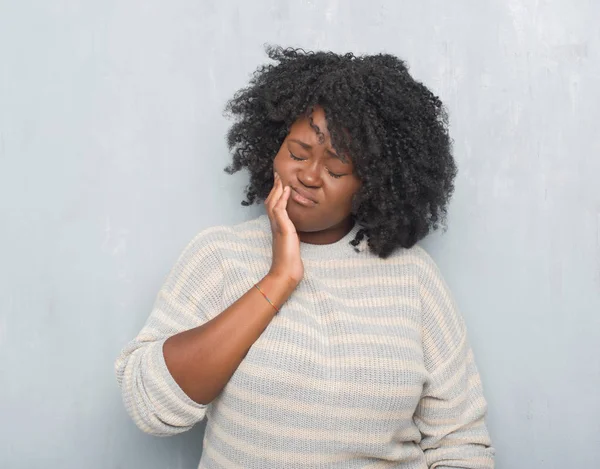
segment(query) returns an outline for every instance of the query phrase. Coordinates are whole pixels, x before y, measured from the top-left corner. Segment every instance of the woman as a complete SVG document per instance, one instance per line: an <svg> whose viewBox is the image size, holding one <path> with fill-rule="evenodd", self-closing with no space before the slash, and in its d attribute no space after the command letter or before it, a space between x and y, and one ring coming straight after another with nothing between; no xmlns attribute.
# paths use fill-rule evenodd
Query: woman
<svg viewBox="0 0 600 469"><path fill-rule="evenodd" d="M410 76L404 62L390 55L361 56L272 48L267 53L277 63L258 68L248 87L237 93L226 109L237 119L227 135L234 162L226 171L250 170L245 206L263 200L267 214L233 226L218 226L201 231L185 248L159 292L152 313L139 335L125 348L115 365L128 413L142 430L159 436L182 433L207 416L200 468L493 468L493 451L484 421L487 406L462 319L434 262L416 242L443 223L456 172L441 100Z"/></svg>

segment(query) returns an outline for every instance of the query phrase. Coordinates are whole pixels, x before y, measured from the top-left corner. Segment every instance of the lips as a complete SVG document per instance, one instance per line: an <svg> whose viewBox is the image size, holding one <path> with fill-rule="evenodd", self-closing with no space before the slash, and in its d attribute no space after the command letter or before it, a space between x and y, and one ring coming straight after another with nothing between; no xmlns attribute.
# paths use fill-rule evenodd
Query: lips
<svg viewBox="0 0 600 469"><path fill-rule="evenodd" d="M308 192L304 190L297 187L293 187L292 185L292 189L296 192L301 196L315 203L315 204L318 203L314 196L313 196Z"/></svg>

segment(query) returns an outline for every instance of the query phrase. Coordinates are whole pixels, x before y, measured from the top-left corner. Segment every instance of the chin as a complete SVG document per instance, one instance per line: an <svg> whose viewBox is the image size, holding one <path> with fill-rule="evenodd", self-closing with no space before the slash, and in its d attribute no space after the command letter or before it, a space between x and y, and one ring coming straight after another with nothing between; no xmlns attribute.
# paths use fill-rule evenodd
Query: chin
<svg viewBox="0 0 600 469"><path fill-rule="evenodd" d="M293 210L289 210L288 206L288 215L293 224L298 232L314 232L321 231L327 228L319 219L318 217L312 216L309 214L298 214Z"/></svg>
<svg viewBox="0 0 600 469"><path fill-rule="evenodd" d="M288 210L288 215L295 227L297 232L302 232L307 233L323 231L335 226L338 223L331 223L331 221L320 216L316 213L305 213L299 214L292 210Z"/></svg>

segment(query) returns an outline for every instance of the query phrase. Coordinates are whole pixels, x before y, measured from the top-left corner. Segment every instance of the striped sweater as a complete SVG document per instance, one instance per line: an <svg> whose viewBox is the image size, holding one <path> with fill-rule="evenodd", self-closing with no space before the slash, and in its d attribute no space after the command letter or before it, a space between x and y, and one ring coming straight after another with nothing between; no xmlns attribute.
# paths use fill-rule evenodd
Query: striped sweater
<svg viewBox="0 0 600 469"><path fill-rule="evenodd" d="M486 403L463 320L434 262L421 247L399 249L385 260L370 253L364 240L356 250L349 244L358 230L357 224L341 241L326 245L300 244L305 270L304 278L250 350L219 396L207 406L194 402L181 390L167 369L161 348L168 337L206 322L231 305L267 273L271 265L272 237L267 215L232 226L218 226L201 231L183 251L157 295L151 315L137 337L126 346L114 365L127 411L141 430L161 437L186 431L206 416L207 422L199 468L286 468L366 468L439 469L453 468L492 469L494 451L485 425Z"/></svg>

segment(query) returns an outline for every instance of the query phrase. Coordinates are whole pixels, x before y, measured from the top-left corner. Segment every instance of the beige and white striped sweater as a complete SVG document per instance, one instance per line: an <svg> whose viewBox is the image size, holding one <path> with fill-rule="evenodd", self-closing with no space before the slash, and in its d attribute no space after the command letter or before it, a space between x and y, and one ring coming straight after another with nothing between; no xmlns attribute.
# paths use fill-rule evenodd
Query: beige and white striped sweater
<svg viewBox="0 0 600 469"><path fill-rule="evenodd" d="M422 248L400 249L384 261L369 252L364 240L356 251L348 242L354 238L358 226L336 243L325 245L300 244L305 271L303 280L250 350L220 395L208 407L194 402L179 387L166 369L162 351L163 343L170 336L206 322L232 304L269 271L272 253L270 221L266 215L232 226L218 226L201 231L185 248L158 294L151 315L138 336L124 348L115 365L126 408L137 425L146 432L162 436L184 432L206 416L207 424L199 468L263 468L400 468L405 469L448 468L493 469L493 450L484 421L486 404L463 321L435 264Z"/></svg>

